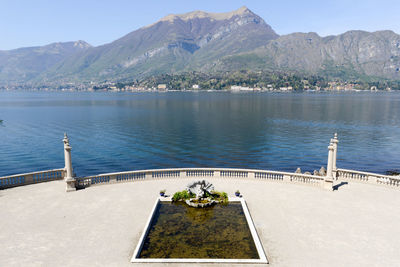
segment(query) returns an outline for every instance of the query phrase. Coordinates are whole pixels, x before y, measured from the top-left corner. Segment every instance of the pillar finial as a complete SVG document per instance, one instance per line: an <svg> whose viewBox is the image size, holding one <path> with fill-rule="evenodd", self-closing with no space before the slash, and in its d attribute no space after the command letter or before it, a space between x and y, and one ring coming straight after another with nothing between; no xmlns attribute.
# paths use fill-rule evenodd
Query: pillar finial
<svg viewBox="0 0 400 267"><path fill-rule="evenodd" d="M328 144L328 149L333 149L333 143L334 145L333 139L330 139L329 146Z"/></svg>
<svg viewBox="0 0 400 267"><path fill-rule="evenodd" d="M65 131L63 141L66 146L68 144L69 146L69 139L66 132Z"/></svg>

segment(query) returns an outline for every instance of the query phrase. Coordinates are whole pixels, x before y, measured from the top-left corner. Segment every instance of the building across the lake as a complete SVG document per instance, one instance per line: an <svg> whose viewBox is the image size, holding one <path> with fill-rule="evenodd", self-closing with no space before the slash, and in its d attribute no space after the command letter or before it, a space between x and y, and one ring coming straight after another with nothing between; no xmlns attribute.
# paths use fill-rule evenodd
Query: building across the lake
<svg viewBox="0 0 400 267"><path fill-rule="evenodd" d="M249 87L243 86L232 85L231 88L232 91L253 91L254 89Z"/></svg>
<svg viewBox="0 0 400 267"><path fill-rule="evenodd" d="M158 84L157 89L161 91L165 91L167 89L167 85L165 84Z"/></svg>

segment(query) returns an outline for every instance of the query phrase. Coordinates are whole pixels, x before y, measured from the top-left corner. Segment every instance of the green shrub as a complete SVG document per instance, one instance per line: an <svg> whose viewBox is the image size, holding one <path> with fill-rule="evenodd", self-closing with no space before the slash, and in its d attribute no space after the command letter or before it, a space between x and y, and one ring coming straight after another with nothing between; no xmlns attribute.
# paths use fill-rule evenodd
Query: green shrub
<svg viewBox="0 0 400 267"><path fill-rule="evenodd" d="M226 192L222 192L214 191L210 194L206 193L204 197L205 198L209 197L210 198L214 200L218 201L222 203L227 203L228 201L228 196ZM182 190L184 191L179 191L173 194L172 201L183 201L191 198L195 198L195 194L191 193L190 193L186 190Z"/></svg>
<svg viewBox="0 0 400 267"><path fill-rule="evenodd" d="M178 192L174 193L174 194L172 198L173 201L177 201L181 200L182 197L181 192Z"/></svg>
<svg viewBox="0 0 400 267"><path fill-rule="evenodd" d="M227 203L228 201L228 196L226 192L213 191L212 194L212 199L216 200L222 203Z"/></svg>
<svg viewBox="0 0 400 267"><path fill-rule="evenodd" d="M179 201L189 199L195 197L194 194L190 194L187 190L182 190L184 191L179 191L174 194L172 198L173 201Z"/></svg>
<svg viewBox="0 0 400 267"><path fill-rule="evenodd" d="M224 199L228 199L228 194L226 192L222 192L222 195L221 195Z"/></svg>

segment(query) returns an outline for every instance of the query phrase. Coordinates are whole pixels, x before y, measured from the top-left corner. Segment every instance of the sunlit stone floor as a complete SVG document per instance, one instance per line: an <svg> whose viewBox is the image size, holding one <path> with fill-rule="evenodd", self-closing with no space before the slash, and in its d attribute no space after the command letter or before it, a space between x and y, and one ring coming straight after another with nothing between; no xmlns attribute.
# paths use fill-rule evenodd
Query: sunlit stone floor
<svg viewBox="0 0 400 267"><path fill-rule="evenodd" d="M400 198L400 190L370 185L352 183L340 187L338 191L328 192L318 188L298 185L260 181L209 179L218 190L226 191L232 196L235 190L239 189L247 202L248 206L271 266L398 266L400 262L400 214L399 210ZM0 266L135 266L129 262L160 189L167 189L167 193L183 190L190 179L171 179L98 186L70 193L64 193L65 185L63 181L58 181L21 187L0 191Z"/></svg>

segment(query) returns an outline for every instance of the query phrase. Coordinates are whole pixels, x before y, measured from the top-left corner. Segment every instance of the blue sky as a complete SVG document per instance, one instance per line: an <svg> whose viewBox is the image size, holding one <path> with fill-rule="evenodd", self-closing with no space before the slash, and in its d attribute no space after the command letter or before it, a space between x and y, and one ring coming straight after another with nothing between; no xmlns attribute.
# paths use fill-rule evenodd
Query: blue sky
<svg viewBox="0 0 400 267"><path fill-rule="evenodd" d="M168 14L175 13L183 13L195 10L202 10L212 12L225 12L234 10L244 5L263 18L277 33L282 35L294 32L316 32L323 36L334 34L339 34L351 29L373 31L387 29L400 33L400 0L312 0L308 1L292 0L266 0L250 1L228 0L203 0L199 1L181 0L167 0L162 1L146 0L137 1L133 0L67 0L0 0L0 50L14 49L20 47L43 45L60 41L84 40L93 45L101 45L112 41L136 29L154 22Z"/></svg>

